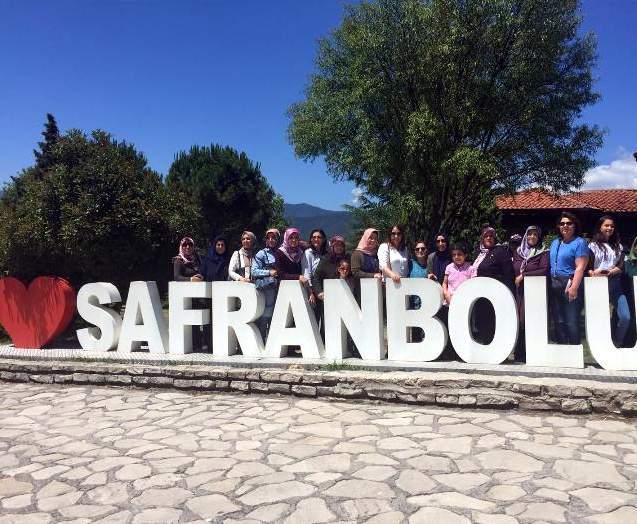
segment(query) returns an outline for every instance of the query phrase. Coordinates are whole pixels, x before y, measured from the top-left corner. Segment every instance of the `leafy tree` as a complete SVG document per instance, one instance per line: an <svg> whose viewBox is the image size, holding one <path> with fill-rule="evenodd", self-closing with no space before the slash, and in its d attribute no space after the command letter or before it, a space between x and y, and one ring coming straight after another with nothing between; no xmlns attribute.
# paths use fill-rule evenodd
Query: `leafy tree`
<svg viewBox="0 0 637 524"><path fill-rule="evenodd" d="M362 211L394 212L392 220L405 216L411 236L430 235L441 229L465 238L474 236L484 221L492 218L494 195L534 184L565 191L581 185L585 171L594 164L592 157L603 141L600 129L579 122L583 108L599 100L592 88L596 43L592 35L579 35L580 19L577 0L373 0L348 7L342 24L327 38L320 40L315 72L307 88L305 100L290 106L289 136L297 155L307 160L323 157L333 178L350 180L365 191L367 199Z"/></svg>
<svg viewBox="0 0 637 524"><path fill-rule="evenodd" d="M37 165L24 171L7 184L0 206L0 266L11 274L27 281L38 275L54 275L66 277L75 285L93 281L113 282L124 295L131 280L167 280L172 272L171 256L175 254L179 236L190 232L199 219L197 212L181 194L168 192L160 176L148 167L146 159L132 145L112 139L108 133L98 130L87 136L79 130L72 130L57 139L47 151L50 162L49 168L42 169Z"/></svg>
<svg viewBox="0 0 637 524"><path fill-rule="evenodd" d="M283 200L275 192L262 174L259 165L252 162L244 152L240 153L231 148L218 145L204 146L194 146L187 152L179 152L169 170L166 182L169 188L185 193L199 210L202 218L196 233L200 240L209 239L220 233L226 234L230 242L238 244L242 230L252 230L259 239L268 227L283 225Z"/></svg>

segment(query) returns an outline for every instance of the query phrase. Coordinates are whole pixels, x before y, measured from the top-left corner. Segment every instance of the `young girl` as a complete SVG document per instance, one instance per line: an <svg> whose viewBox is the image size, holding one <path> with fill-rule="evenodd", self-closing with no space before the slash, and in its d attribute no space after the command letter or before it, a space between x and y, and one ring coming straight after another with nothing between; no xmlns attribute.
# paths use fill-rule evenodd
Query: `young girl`
<svg viewBox="0 0 637 524"><path fill-rule="evenodd" d="M442 287L446 305L450 304L453 295L459 286L465 281L476 276L476 268L466 261L467 253L466 247L463 244L457 243L451 247L451 253L452 263L448 264L445 270Z"/></svg>
<svg viewBox="0 0 637 524"><path fill-rule="evenodd" d="M352 292L354 291L355 283L354 279L351 273L351 268L349 260L345 259L342 259L339 264L337 268L337 273L338 271L339 278L345 280L347 284Z"/></svg>

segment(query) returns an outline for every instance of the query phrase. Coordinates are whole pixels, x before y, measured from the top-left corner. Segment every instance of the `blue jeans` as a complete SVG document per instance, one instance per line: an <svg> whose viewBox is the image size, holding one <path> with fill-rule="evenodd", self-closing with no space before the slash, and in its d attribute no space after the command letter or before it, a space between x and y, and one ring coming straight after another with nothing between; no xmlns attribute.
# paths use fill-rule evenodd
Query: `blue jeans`
<svg viewBox="0 0 637 524"><path fill-rule="evenodd" d="M613 338L616 346L622 347L626 338L626 334L629 328L631 319L631 315L627 299L621 284L621 277L617 276L608 279L609 293L610 302L615 309L617 316L617 323L613 332Z"/></svg>
<svg viewBox="0 0 637 524"><path fill-rule="evenodd" d="M261 317L257 319L256 323L265 344L267 338L278 291L278 288L274 286L267 286L257 290L264 295L265 303L265 308Z"/></svg>
<svg viewBox="0 0 637 524"><path fill-rule="evenodd" d="M571 345L580 344L581 340L580 325L580 318L583 305L583 289L581 285L578 291L578 297L570 303L564 291L569 277L551 277L551 283L550 294L552 314L554 318L556 342L559 344L569 344Z"/></svg>

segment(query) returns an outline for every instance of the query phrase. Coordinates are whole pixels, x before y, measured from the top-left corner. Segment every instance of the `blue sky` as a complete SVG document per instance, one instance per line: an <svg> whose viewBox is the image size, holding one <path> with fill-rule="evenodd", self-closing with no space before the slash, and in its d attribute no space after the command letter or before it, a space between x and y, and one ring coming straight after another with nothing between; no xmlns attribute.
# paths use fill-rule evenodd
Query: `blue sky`
<svg viewBox="0 0 637 524"><path fill-rule="evenodd" d="M339 24L344 3L340 0L150 1L17 1L0 0L0 182L32 163L32 150L40 137L46 111L54 113L62 129L77 128L88 131L99 127L136 145L148 157L151 166L165 175L176 152L197 144L221 143L244 151L262 166L263 172L288 203L309 202L333 210L352 200L352 184L332 182L321 162L307 164L295 158L286 136L288 105L301 98L313 65L317 40ZM637 9L636 0L586 0L583 4L585 30L597 33L599 41L598 89L604 97L598 105L586 111L584 118L607 129L605 144L597 159L601 165L588 175L588 187L625 186L637 188L637 164L627 156L637 145L635 100L637 41L633 35Z"/></svg>

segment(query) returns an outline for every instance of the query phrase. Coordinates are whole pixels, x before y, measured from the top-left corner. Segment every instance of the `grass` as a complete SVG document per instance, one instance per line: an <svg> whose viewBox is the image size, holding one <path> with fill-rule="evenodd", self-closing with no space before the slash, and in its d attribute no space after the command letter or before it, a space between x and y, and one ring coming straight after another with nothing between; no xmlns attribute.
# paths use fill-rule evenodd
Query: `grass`
<svg viewBox="0 0 637 524"><path fill-rule="evenodd" d="M360 366L355 366L350 364L346 362L337 362L335 359L333 362L323 365L319 366L319 370L332 371L345 371L349 370L350 371L357 370L361 369Z"/></svg>

